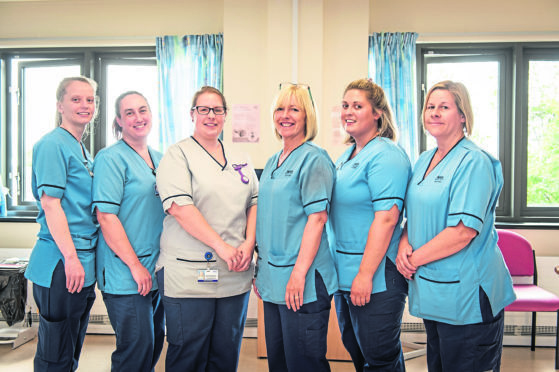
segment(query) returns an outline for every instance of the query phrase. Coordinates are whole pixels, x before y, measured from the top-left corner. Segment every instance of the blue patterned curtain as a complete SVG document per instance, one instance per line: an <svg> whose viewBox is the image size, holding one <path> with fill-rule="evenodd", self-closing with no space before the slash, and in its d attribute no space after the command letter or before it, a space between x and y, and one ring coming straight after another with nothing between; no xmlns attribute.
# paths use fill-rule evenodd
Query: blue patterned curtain
<svg viewBox="0 0 559 372"><path fill-rule="evenodd" d="M159 78L160 122L160 139L159 148L162 152L170 145L192 134L193 128L189 112L193 95L200 87L208 85L222 90L223 70L222 66L223 38L222 34L210 35L165 36L156 38L156 52Z"/></svg>
<svg viewBox="0 0 559 372"><path fill-rule="evenodd" d="M375 33L369 37L369 77L384 89L394 113L396 123L400 132L399 142L409 155L413 165L418 155L418 145L416 105L416 47L417 33Z"/></svg>

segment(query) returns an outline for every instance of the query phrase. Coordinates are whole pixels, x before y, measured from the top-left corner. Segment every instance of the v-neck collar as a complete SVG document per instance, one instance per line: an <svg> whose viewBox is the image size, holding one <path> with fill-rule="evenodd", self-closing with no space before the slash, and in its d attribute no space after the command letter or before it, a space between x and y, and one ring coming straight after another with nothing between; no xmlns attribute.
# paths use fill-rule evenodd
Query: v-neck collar
<svg viewBox="0 0 559 372"><path fill-rule="evenodd" d="M149 165L135 149L123 139L121 138L120 140L130 148L143 162L150 170L155 177L156 173L156 165L151 154L151 152L148 146L148 154L153 165L153 168L149 166Z"/></svg>
<svg viewBox="0 0 559 372"><path fill-rule="evenodd" d="M369 140L353 158L351 156L355 150L356 148L356 143L353 144L353 148L351 152L349 152L348 156L345 162L344 163L354 159L358 157L367 147L370 143L372 143L375 139L379 137L378 132L374 137Z"/></svg>
<svg viewBox="0 0 559 372"><path fill-rule="evenodd" d="M287 156L283 161L282 163L278 165L279 159L283 150L279 152L276 154L277 158L275 162L276 167L273 169L270 175L271 178L273 178L274 173L278 170L284 165L294 152L298 150L300 148L308 142L306 141L301 144L293 149Z"/></svg>
<svg viewBox="0 0 559 372"><path fill-rule="evenodd" d="M88 157L87 156L87 152L82 141L80 141L77 139L75 137L71 132L66 129L62 127L59 126L57 127L67 133L70 137L80 145L81 150L84 160L89 161Z"/></svg>
<svg viewBox="0 0 559 372"><path fill-rule="evenodd" d="M356 146L354 142L351 148L344 154L348 154L347 155L344 160L342 160L340 164L336 166L340 169L346 164L350 162L350 161L354 161L375 139L379 137L380 136L376 135L368 141L358 153L352 158L351 156L355 150Z"/></svg>
<svg viewBox="0 0 559 372"><path fill-rule="evenodd" d="M192 140L200 146L208 155L212 159L220 166L221 170L224 170L226 167L228 163L228 161L224 151L224 148L222 142L218 139L219 144L220 144L223 156L223 157L225 160L225 164L222 164L209 153L193 136L191 136Z"/></svg>
<svg viewBox="0 0 559 372"><path fill-rule="evenodd" d="M426 174L431 164L438 149L438 148L434 151L432 156L425 170L422 178L420 182L418 183L420 183L440 165L444 160L466 137L464 135L460 140L453 145L453 146L444 156L433 168L429 174Z"/></svg>

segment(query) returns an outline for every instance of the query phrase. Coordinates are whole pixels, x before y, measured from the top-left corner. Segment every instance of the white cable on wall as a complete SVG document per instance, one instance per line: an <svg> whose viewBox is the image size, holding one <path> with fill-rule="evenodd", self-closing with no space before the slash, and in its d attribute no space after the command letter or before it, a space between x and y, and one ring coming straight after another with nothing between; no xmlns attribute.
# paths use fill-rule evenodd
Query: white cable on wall
<svg viewBox="0 0 559 372"><path fill-rule="evenodd" d="M298 83L298 0L292 0L292 83Z"/></svg>

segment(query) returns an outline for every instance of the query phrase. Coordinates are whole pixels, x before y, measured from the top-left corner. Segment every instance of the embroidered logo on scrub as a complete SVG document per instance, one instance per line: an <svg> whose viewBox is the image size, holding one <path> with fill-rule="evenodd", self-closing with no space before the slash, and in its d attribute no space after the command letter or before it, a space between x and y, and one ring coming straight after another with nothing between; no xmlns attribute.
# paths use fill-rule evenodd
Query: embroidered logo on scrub
<svg viewBox="0 0 559 372"><path fill-rule="evenodd" d="M293 172L293 170L288 170L285 172L285 176L292 176Z"/></svg>
<svg viewBox="0 0 559 372"><path fill-rule="evenodd" d="M444 181L444 177L440 175L436 177L434 181L436 183L442 183Z"/></svg>
<svg viewBox="0 0 559 372"><path fill-rule="evenodd" d="M241 178L241 180L244 184L248 184L249 182L249 178L242 173L242 168L247 166L247 163L243 163L245 164L232 164L233 169L238 172Z"/></svg>

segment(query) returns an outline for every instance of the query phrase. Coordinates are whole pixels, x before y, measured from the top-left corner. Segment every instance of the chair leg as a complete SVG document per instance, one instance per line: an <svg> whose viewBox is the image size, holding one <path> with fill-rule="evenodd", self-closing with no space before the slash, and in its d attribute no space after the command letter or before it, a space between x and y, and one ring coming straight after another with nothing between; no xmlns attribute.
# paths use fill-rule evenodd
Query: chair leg
<svg viewBox="0 0 559 372"><path fill-rule="evenodd" d="M536 328L536 312L532 312L532 320L531 339L531 351L535 351L535 346Z"/></svg>
<svg viewBox="0 0 559 372"><path fill-rule="evenodd" d="M555 368L556 370L559 369L559 312L558 310L557 315L556 332L555 359Z"/></svg>

